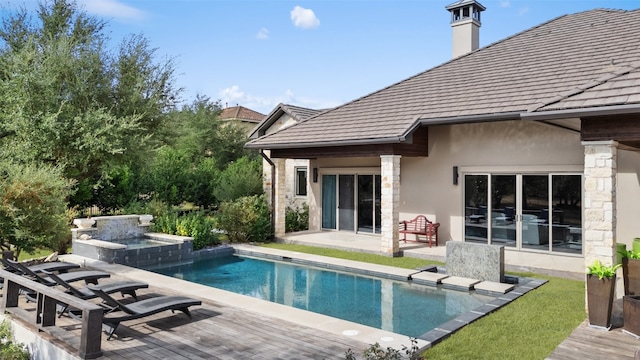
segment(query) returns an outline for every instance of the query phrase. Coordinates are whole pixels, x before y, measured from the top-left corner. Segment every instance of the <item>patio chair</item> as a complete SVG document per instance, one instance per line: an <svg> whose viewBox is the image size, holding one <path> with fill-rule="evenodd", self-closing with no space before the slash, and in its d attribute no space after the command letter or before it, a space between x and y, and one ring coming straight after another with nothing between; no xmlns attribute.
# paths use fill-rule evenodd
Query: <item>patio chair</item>
<svg viewBox="0 0 640 360"><path fill-rule="evenodd" d="M142 282L132 281L119 281L105 284L96 285L96 287L109 294L120 292L122 296L129 295L138 301L136 290L144 288L148 288L148 284ZM92 299L97 297L96 293L86 287L79 288L75 287L54 273L43 271L44 275L45 274L53 280L59 285L63 287L67 293L84 300ZM68 304L61 304L61 308L59 312L59 317L66 312L68 308Z"/></svg>
<svg viewBox="0 0 640 360"><path fill-rule="evenodd" d="M184 313L191 319L191 314L189 310L189 306L200 305L202 301L184 296L159 296L142 300L127 304L125 304L117 300L98 287L88 284L88 288L94 292L104 301L105 310L102 321L109 340L121 322L146 317L167 310L173 311L178 310Z"/></svg>
<svg viewBox="0 0 640 360"><path fill-rule="evenodd" d="M27 266L30 270L37 273L39 272L46 271L62 273L68 272L68 270L80 268L80 265L71 263L56 261L51 262L46 262L38 264ZM5 270L12 272L16 272L17 270L9 264L8 264L6 259L1 258Z"/></svg>
<svg viewBox="0 0 640 360"><path fill-rule="evenodd" d="M97 284L98 279L110 277L109 273L101 271L81 270L82 271L77 271L60 274L58 276L62 279L68 282L73 282L83 280L87 283ZM49 277L44 277L32 270L30 268L19 262L7 259L2 259L3 263L7 264L17 272L31 278L36 281L49 286L53 286L57 284L54 280Z"/></svg>

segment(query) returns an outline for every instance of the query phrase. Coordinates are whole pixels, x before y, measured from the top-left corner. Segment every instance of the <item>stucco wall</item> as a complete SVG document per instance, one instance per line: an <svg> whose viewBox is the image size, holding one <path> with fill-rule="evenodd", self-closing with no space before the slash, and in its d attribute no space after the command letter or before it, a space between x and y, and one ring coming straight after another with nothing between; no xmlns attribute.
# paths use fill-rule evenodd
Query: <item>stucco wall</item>
<svg viewBox="0 0 640 360"><path fill-rule="evenodd" d="M616 241L627 244L627 249L631 249L633 238L640 237L640 221L637 219L640 214L640 153L630 151L618 150L617 201L617 224Z"/></svg>
<svg viewBox="0 0 640 360"><path fill-rule="evenodd" d="M512 173L527 171L572 171L582 173L584 155L579 134L537 123L520 121L429 127L429 156L425 158L403 158L401 166L401 213L415 213L434 214L440 224L440 240L463 240L463 177L465 173L497 172L501 171ZM459 166L459 185L453 185L453 166Z"/></svg>
<svg viewBox="0 0 640 360"><path fill-rule="evenodd" d="M400 219L412 218L418 214L424 214L441 224L439 235L441 240L462 240L463 223L462 212L463 201L462 184L464 172L499 171L512 172L537 170L546 172L551 171L572 171L582 173L584 155L579 135L574 132L532 122L518 121L507 122L443 126L432 126L429 130L429 156L425 158L411 157L402 157L401 162ZM375 168L379 171L380 161L379 157L358 158L318 159L313 166L318 166L320 173L353 173L355 168ZM311 218L320 218L320 181L310 188L316 197ZM452 166L459 166L459 185L453 185Z"/></svg>
<svg viewBox="0 0 640 360"><path fill-rule="evenodd" d="M403 157L401 161L400 220L410 218L418 214L424 214L441 224L439 231L441 245L444 240L463 240L463 177L465 173L502 172L512 174L538 172L542 173L557 172L584 173L584 147L577 132L530 121L509 121L509 122L432 126L429 130L429 156L425 158L419 157ZM631 245L634 237L640 237L640 223L636 220L640 211L640 153L620 150L618 155L617 222L617 240ZM320 176L317 183L311 182L309 187L311 228L320 229L321 197L321 178L323 173L379 173L380 157L326 159L311 160L309 167L310 177L313 167L318 167ZM508 251L507 260L515 256L512 262L521 264L520 253ZM459 185L453 184L453 166L459 166ZM578 261L571 269L582 272L582 264Z"/></svg>

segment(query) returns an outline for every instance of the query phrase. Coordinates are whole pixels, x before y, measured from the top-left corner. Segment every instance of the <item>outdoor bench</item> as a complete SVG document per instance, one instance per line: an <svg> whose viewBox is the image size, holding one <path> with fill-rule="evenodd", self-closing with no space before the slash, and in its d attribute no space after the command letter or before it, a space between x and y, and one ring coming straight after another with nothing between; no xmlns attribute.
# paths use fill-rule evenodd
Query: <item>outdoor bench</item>
<svg viewBox="0 0 640 360"><path fill-rule="evenodd" d="M424 242L419 239L419 236L425 236L430 248L432 246L432 242L435 242L435 245L438 246L438 229L440 225L439 223L434 223L430 221L423 215L419 215L414 218L415 219L402 221L400 224L400 228L399 233L403 235L403 242L409 241ZM415 240L407 240L407 234L415 235Z"/></svg>

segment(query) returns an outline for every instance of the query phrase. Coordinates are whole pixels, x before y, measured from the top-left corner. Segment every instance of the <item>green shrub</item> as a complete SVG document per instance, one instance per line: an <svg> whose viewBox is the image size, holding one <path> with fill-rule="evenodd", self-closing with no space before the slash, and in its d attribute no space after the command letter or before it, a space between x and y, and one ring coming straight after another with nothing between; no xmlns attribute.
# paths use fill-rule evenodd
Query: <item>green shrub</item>
<svg viewBox="0 0 640 360"><path fill-rule="evenodd" d="M308 230L309 226L309 208L306 204L301 207L289 206L286 208L285 219L285 232L291 232Z"/></svg>
<svg viewBox="0 0 640 360"><path fill-rule="evenodd" d="M385 349L381 347L377 342L373 344L363 352L362 357L363 360L398 360L407 359L407 357L403 356L402 352L407 355L409 360L422 360L424 359L418 352L417 340L414 338L410 338L411 346L409 347L403 345L402 351L389 347ZM356 360L357 358L351 349L348 349L345 353L345 360Z"/></svg>
<svg viewBox="0 0 640 360"><path fill-rule="evenodd" d="M243 197L257 195L263 193L262 166L261 160L252 160L247 157L243 157L228 165L226 169L220 173L214 192L215 198L221 202L228 202Z"/></svg>
<svg viewBox="0 0 640 360"><path fill-rule="evenodd" d="M56 252L68 243L69 233L67 214L67 200L72 192L73 181L64 178L60 168L41 165L24 165L7 162L0 162L0 236L1 246L5 249L12 249L18 257L21 251L31 252L38 248L46 248Z"/></svg>
<svg viewBox="0 0 640 360"><path fill-rule="evenodd" d="M219 237L219 233L215 232L215 222L213 218L205 215L204 211L192 212L176 219L176 235L185 236L189 236L193 238L193 246L194 250L198 250L210 246L216 245L220 243Z"/></svg>
<svg viewBox="0 0 640 360"><path fill-rule="evenodd" d="M178 211L169 211L159 215L154 215L153 224L152 222L151 231L156 232L170 234L174 235L177 234L178 215Z"/></svg>
<svg viewBox="0 0 640 360"><path fill-rule="evenodd" d="M268 240L272 237L269 207L263 195L258 196L252 196L242 197L234 201L222 203L216 215L220 229L226 232L230 242L244 242L248 241L263 242Z"/></svg>
<svg viewBox="0 0 640 360"><path fill-rule="evenodd" d="M154 219L151 228L152 231L175 235L193 237L193 250L198 250L210 246L220 244L219 233L215 232L215 219L206 215L205 211L195 211L180 216L178 210L167 209L161 213L154 215Z"/></svg>
<svg viewBox="0 0 640 360"><path fill-rule="evenodd" d="M11 327L9 321L5 319L0 325L0 359L15 360L30 360L30 355L28 351L24 345L20 343L14 343L12 337Z"/></svg>

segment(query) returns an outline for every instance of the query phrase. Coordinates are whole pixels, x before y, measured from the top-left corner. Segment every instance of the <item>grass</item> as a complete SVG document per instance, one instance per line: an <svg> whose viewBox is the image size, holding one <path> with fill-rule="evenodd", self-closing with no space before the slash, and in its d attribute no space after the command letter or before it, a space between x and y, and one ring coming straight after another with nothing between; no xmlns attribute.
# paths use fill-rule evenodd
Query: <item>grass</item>
<svg viewBox="0 0 640 360"><path fill-rule="evenodd" d="M22 251L18 257L18 261L22 261L37 258L44 257L52 254L52 251L47 249L36 249L33 253L29 253Z"/></svg>
<svg viewBox="0 0 640 360"><path fill-rule="evenodd" d="M586 318L585 307L585 282L528 273L518 273L514 275L547 279L548 283L532 291L503 308L463 328L444 341L427 350L424 354L427 359L542 359L546 357ZM264 244L267 247L379 264L407 268L415 268L429 264L443 264L435 261L405 257L395 258L378 255L299 245L283 244Z"/></svg>

